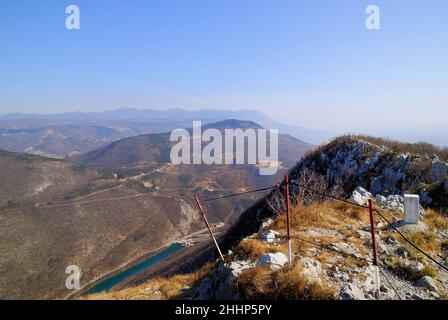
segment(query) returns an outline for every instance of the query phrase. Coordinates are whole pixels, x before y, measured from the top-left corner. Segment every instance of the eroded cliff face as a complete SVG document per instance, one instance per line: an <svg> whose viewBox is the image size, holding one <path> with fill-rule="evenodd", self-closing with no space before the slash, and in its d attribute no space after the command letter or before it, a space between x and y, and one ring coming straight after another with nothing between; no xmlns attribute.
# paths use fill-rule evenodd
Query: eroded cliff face
<svg viewBox="0 0 448 320"><path fill-rule="evenodd" d="M348 196L357 186L361 186L374 194L391 195L410 193L416 193L420 195L422 204L436 207L445 211L447 204L443 199L448 196L448 163L442 161L435 155L415 155L398 153L386 147L375 145L357 138L347 137L342 137L316 150L301 161L291 173L291 178L297 178L305 170L312 170L326 177L329 184L341 186Z"/></svg>

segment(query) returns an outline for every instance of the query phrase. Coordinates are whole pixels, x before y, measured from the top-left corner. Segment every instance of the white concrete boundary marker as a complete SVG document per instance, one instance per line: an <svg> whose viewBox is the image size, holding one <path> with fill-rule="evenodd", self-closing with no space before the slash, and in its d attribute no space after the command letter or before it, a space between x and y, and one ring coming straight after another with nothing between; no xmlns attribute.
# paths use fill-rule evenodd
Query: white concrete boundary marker
<svg viewBox="0 0 448 320"><path fill-rule="evenodd" d="M405 194L404 197L404 223L407 224L418 224L419 216L419 195Z"/></svg>

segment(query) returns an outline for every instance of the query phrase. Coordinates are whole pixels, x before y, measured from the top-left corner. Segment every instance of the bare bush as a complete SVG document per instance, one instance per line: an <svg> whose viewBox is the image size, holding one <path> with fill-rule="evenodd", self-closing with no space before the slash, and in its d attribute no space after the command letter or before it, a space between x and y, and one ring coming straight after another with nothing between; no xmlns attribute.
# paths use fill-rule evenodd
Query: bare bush
<svg viewBox="0 0 448 320"><path fill-rule="evenodd" d="M328 195L336 197L344 197L344 192L340 185L337 184L330 186L325 176L320 174L313 170L307 168L297 173L297 178L293 180L289 187L290 189L290 202L293 207L299 204L309 205L315 203L319 203L325 200L328 200ZM282 186L274 190L266 199L268 206L273 213L278 214L286 209L284 186Z"/></svg>
<svg viewBox="0 0 448 320"><path fill-rule="evenodd" d="M321 202L328 199L327 195L338 197L343 197L344 193L341 187L337 184L330 186L325 176L322 175L313 170L306 168L300 172L295 180L297 183L293 188L292 193L294 196L296 204L302 204L307 205Z"/></svg>
<svg viewBox="0 0 448 320"><path fill-rule="evenodd" d="M267 204L269 208L274 214L278 214L286 208L283 186L273 190L273 191L266 199Z"/></svg>

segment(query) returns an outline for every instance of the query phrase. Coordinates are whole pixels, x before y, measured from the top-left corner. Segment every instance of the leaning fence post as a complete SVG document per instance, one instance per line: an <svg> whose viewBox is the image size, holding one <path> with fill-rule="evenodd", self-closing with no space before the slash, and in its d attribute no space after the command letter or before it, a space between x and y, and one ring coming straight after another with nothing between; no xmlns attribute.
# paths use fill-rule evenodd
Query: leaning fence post
<svg viewBox="0 0 448 320"><path fill-rule="evenodd" d="M286 210L287 230L288 250L288 259L290 265L292 261L292 253L291 232L291 224L290 209L289 190L289 186L288 175L284 176L285 196Z"/></svg>
<svg viewBox="0 0 448 320"><path fill-rule="evenodd" d="M211 236L218 251L221 259L224 261L224 258L221 251L219 246L213 233L211 229L204 211L199 199L195 194L195 199L198 206L200 210L203 217L205 223Z"/></svg>
<svg viewBox="0 0 448 320"><path fill-rule="evenodd" d="M372 240L373 256L373 262L375 273L376 293L376 298L379 299L380 297L380 286L379 269L377 257L377 249L375 233L375 228L374 213L373 215L374 210L373 203L371 199L368 200L369 206L370 221L371 233Z"/></svg>

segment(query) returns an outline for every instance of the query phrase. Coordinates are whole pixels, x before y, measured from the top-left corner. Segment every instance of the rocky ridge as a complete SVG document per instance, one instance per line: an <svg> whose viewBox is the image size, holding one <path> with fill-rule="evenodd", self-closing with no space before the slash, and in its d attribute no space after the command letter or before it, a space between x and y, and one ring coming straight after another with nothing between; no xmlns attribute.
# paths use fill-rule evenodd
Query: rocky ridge
<svg viewBox="0 0 448 320"><path fill-rule="evenodd" d="M324 176L329 184L342 186L348 196L358 185L369 191L375 196L379 194L386 197L393 195L402 195L406 193L415 193L419 195L423 206L437 207L443 211L447 211L448 187L448 163L441 160L435 155L413 155L409 153L399 153L384 146L379 146L355 137L348 136L339 138L332 142L314 151L302 160L291 173L292 178L299 177L304 170L312 170Z"/></svg>

